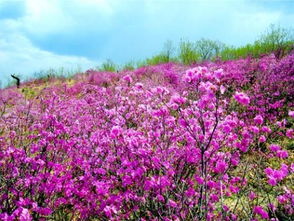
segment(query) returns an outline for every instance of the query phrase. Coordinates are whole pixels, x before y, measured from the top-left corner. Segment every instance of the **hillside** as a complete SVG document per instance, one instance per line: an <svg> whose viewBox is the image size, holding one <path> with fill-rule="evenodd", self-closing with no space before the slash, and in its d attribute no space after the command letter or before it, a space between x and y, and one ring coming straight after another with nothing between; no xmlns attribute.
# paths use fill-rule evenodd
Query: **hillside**
<svg viewBox="0 0 294 221"><path fill-rule="evenodd" d="M293 124L294 120L294 53L280 59L270 54L261 58L249 58L225 61L204 62L200 65L188 66L172 63L142 67L132 71L102 72L91 70L68 79L62 78L41 79L22 84L20 88L12 87L0 89L0 220L188 220L294 220L293 204L294 138Z"/></svg>

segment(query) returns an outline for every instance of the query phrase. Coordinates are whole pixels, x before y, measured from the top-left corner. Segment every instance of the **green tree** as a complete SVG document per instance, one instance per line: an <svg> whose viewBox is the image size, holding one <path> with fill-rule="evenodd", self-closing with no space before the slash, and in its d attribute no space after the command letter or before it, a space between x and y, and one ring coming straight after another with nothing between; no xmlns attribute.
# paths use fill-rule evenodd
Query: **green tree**
<svg viewBox="0 0 294 221"><path fill-rule="evenodd" d="M122 68L122 70L134 70L135 68L135 63L132 61L128 61L130 62L125 63Z"/></svg>
<svg viewBox="0 0 294 221"><path fill-rule="evenodd" d="M99 72L100 71L104 71L115 72L118 68L117 66L112 60L108 59L106 61L102 63L100 67L98 67Z"/></svg>
<svg viewBox="0 0 294 221"><path fill-rule="evenodd" d="M199 61L200 56L197 52L197 50L195 44L189 41L185 41L181 40L179 47L179 59L183 64L188 65L195 63L198 61Z"/></svg>
<svg viewBox="0 0 294 221"><path fill-rule="evenodd" d="M288 29L284 28L279 25L277 25L271 24L264 34L260 35L262 36L254 43L261 45L261 53L268 53L275 52L277 56L278 57L282 57L285 53L293 48L294 40L293 29Z"/></svg>
<svg viewBox="0 0 294 221"><path fill-rule="evenodd" d="M206 39L202 38L196 42L196 49L199 55L201 60L210 60L214 57L219 56L221 52L225 49L225 44L219 41L209 40L211 39Z"/></svg>
<svg viewBox="0 0 294 221"><path fill-rule="evenodd" d="M162 56L166 58L164 59L168 62L176 60L173 58L175 49L171 40L167 40L164 44L163 49L161 53Z"/></svg>

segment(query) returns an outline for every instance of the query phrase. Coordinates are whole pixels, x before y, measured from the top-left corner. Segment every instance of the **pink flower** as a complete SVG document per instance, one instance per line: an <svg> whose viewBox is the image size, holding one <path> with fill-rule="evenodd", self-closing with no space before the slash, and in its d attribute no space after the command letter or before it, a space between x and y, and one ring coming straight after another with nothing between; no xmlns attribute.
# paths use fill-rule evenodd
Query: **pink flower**
<svg viewBox="0 0 294 221"><path fill-rule="evenodd" d="M45 216L49 216L52 212L53 211L49 208L41 208L37 209L38 213Z"/></svg>
<svg viewBox="0 0 294 221"><path fill-rule="evenodd" d="M268 183L273 186L277 185L277 182L283 180L288 174L288 166L286 164L282 164L281 169L277 170L267 167L264 171L268 178Z"/></svg>
<svg viewBox="0 0 294 221"><path fill-rule="evenodd" d="M123 77L123 80L127 81L128 83L132 83L132 79L130 75L127 75Z"/></svg>
<svg viewBox="0 0 294 221"><path fill-rule="evenodd" d="M236 221L238 217L236 216L238 215L232 214L231 215L231 220Z"/></svg>
<svg viewBox="0 0 294 221"><path fill-rule="evenodd" d="M245 106L249 105L250 101L250 99L247 94L246 94L242 92L236 92L234 96L234 97L236 100L236 101Z"/></svg>
<svg viewBox="0 0 294 221"><path fill-rule="evenodd" d="M272 186L278 185L277 184L277 180L275 178L271 178L268 180L268 184Z"/></svg>
<svg viewBox="0 0 294 221"><path fill-rule="evenodd" d="M185 195L188 197L190 197L194 196L196 192L195 192L194 188L189 188L189 189L185 191Z"/></svg>
<svg viewBox="0 0 294 221"><path fill-rule="evenodd" d="M224 76L224 72L223 69L219 69L215 71L214 70L214 74L216 78L216 79L220 79Z"/></svg>
<svg viewBox="0 0 294 221"><path fill-rule="evenodd" d="M288 114L290 117L294 118L294 111L289 111Z"/></svg>
<svg viewBox="0 0 294 221"><path fill-rule="evenodd" d="M269 167L264 170L264 171L267 176L271 176L273 173L273 169Z"/></svg>
<svg viewBox="0 0 294 221"><path fill-rule="evenodd" d="M221 94L225 94L224 93L226 89L222 84L220 87L220 90Z"/></svg>
<svg viewBox="0 0 294 221"><path fill-rule="evenodd" d="M256 197L256 195L252 190L249 194L249 198L250 200L254 200Z"/></svg>
<svg viewBox="0 0 294 221"><path fill-rule="evenodd" d="M261 137L260 135L259 141L260 143L264 143L266 140L266 138L263 134Z"/></svg>
<svg viewBox="0 0 294 221"><path fill-rule="evenodd" d="M202 185L204 182L203 178L202 178L198 176L196 176L195 179L196 180L198 184Z"/></svg>
<svg viewBox="0 0 294 221"><path fill-rule="evenodd" d="M269 127L265 126L264 125L261 129L262 132L266 133L270 133L272 131Z"/></svg>
<svg viewBox="0 0 294 221"><path fill-rule="evenodd" d="M292 129L288 129L286 132L286 136L291 139L293 139L294 137L294 130Z"/></svg>
<svg viewBox="0 0 294 221"><path fill-rule="evenodd" d="M261 115L257 115L254 119L255 124L258 124L259 125L263 123L263 117Z"/></svg>
<svg viewBox="0 0 294 221"><path fill-rule="evenodd" d="M230 133L232 129L229 125L225 124L227 125L223 125L223 131L226 133Z"/></svg>
<svg viewBox="0 0 294 221"><path fill-rule="evenodd" d="M177 203L174 201L170 199L169 198L167 205L173 208L176 208L177 207Z"/></svg>
<svg viewBox="0 0 294 221"><path fill-rule="evenodd" d="M213 202L218 202L219 201L219 197L215 194L211 194L210 196L210 200Z"/></svg>
<svg viewBox="0 0 294 221"><path fill-rule="evenodd" d="M260 206L255 206L253 210L253 211L255 214L259 214L263 219L268 219L269 217L268 213Z"/></svg>
<svg viewBox="0 0 294 221"><path fill-rule="evenodd" d="M244 153L248 151L248 145L244 143L236 142L236 147L240 149L240 151L244 152Z"/></svg>
<svg viewBox="0 0 294 221"><path fill-rule="evenodd" d="M269 148L272 152L276 152L282 148L280 146L275 144L271 144L269 147Z"/></svg>
<svg viewBox="0 0 294 221"><path fill-rule="evenodd" d="M259 128L255 126L251 126L250 130L255 134L258 134L259 132Z"/></svg>
<svg viewBox="0 0 294 221"><path fill-rule="evenodd" d="M116 214L117 212L116 208L113 206L106 206L103 210L105 214L107 217L111 217L113 215L111 214Z"/></svg>
<svg viewBox="0 0 294 221"><path fill-rule="evenodd" d="M162 195L158 194L157 196L157 200L160 202L164 202L164 197Z"/></svg>
<svg viewBox="0 0 294 221"><path fill-rule="evenodd" d="M218 161L217 162L215 168L215 172L218 173L222 173L226 170L227 166L227 163L225 161L221 160L220 160Z"/></svg>
<svg viewBox="0 0 294 221"><path fill-rule="evenodd" d="M175 95L171 97L171 102L174 103L181 105L185 103L186 102L186 98L182 97L178 95Z"/></svg>
<svg viewBox="0 0 294 221"><path fill-rule="evenodd" d="M24 208L21 208L21 212L19 218L20 221L28 221L32 220L32 218L30 214L28 209Z"/></svg>
<svg viewBox="0 0 294 221"><path fill-rule="evenodd" d="M286 195L281 195L277 197L277 199L279 202L279 203L283 204L287 202L288 201L287 197L284 196Z"/></svg>
<svg viewBox="0 0 294 221"><path fill-rule="evenodd" d="M282 159L283 159L288 157L288 152L285 150L278 150L276 154L276 156Z"/></svg>
<svg viewBox="0 0 294 221"><path fill-rule="evenodd" d="M192 80L190 76L186 75L183 76L183 81L186 83L190 83Z"/></svg>
<svg viewBox="0 0 294 221"><path fill-rule="evenodd" d="M139 82L135 84L136 89L139 90L143 89L143 84Z"/></svg>
<svg viewBox="0 0 294 221"><path fill-rule="evenodd" d="M229 207L227 205L223 205L223 207L224 211L228 212L229 211Z"/></svg>
<svg viewBox="0 0 294 221"><path fill-rule="evenodd" d="M119 136L122 132L122 128L119 126L113 126L111 130L111 134L113 138Z"/></svg>

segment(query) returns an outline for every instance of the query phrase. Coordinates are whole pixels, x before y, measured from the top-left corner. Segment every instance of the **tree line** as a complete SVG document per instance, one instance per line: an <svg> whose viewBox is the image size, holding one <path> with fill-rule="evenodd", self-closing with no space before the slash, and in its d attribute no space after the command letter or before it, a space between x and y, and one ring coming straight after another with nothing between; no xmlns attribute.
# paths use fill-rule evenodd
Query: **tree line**
<svg viewBox="0 0 294 221"><path fill-rule="evenodd" d="M275 25L271 25L258 39L251 43L239 47L227 45L221 41L202 38L196 41L183 40L183 38L176 47L171 40L165 42L161 52L153 56L142 61L134 62L128 62L121 67L117 65L109 59L100 65L97 70L104 71L131 70L140 67L150 65L155 65L163 63L174 62L183 63L181 64L190 65L204 61L227 60L232 60L249 57L257 58L266 54L274 53L277 58L280 58L284 56L294 49L294 38L292 29L288 29Z"/></svg>

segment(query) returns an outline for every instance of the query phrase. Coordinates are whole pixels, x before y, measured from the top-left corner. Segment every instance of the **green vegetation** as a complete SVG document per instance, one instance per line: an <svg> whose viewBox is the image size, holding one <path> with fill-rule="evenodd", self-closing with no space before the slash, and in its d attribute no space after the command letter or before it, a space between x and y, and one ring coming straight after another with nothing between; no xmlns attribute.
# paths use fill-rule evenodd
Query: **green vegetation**
<svg viewBox="0 0 294 221"><path fill-rule="evenodd" d="M108 59L97 68L98 71L103 71L114 72L122 70L133 70L140 67L161 64L171 62L181 63L185 65L191 65L200 62L219 59L225 61L249 57L257 58L266 54L274 53L277 58L281 58L291 52L294 48L294 37L292 29L288 29L275 25L271 25L264 33L259 36L259 38L252 43L241 47L230 46L216 40L206 39L203 38L197 41L181 40L178 46L174 46L171 40L166 41L161 51L157 54L149 58L135 62L133 61L128 62L120 66L114 63L112 60ZM52 78L61 77L67 78L81 72L81 70L66 70L63 68L58 69L50 69L46 71L42 71L35 73L35 78L44 80ZM13 85L14 81L10 81L9 86ZM23 81L22 77L19 78Z"/></svg>
<svg viewBox="0 0 294 221"><path fill-rule="evenodd" d="M286 41L280 44L277 44L271 41L267 41L270 39L265 38L264 40L262 39L255 41L254 44L247 44L246 46L238 47L239 48L231 47L226 47L222 52L220 56L222 60L229 60L241 58L246 58L244 57L250 56L256 58L261 56L262 55L266 54L273 53L279 58L283 57L285 55L290 52L293 48L293 40Z"/></svg>
<svg viewBox="0 0 294 221"><path fill-rule="evenodd" d="M47 79L58 78L62 77L63 78L69 78L78 73L81 73L81 69L82 68L78 67L74 69L67 69L63 67L56 69L51 68L47 70L43 70L34 73L34 77L37 79L45 80Z"/></svg>
<svg viewBox="0 0 294 221"><path fill-rule="evenodd" d="M200 55L197 51L196 45L194 43L189 41L185 41L181 40L179 47L179 56L178 54L179 59L183 64L187 65L195 63L200 60Z"/></svg>
<svg viewBox="0 0 294 221"><path fill-rule="evenodd" d="M216 57L220 56L220 54L225 48L226 47L225 44L219 41L216 41L208 39L203 39L198 40L195 45L196 46L196 50L200 56L200 58L202 61L207 60L211 60Z"/></svg>
<svg viewBox="0 0 294 221"><path fill-rule="evenodd" d="M134 70L135 68L135 63L132 61L125 63L123 67L122 66L122 70Z"/></svg>
<svg viewBox="0 0 294 221"><path fill-rule="evenodd" d="M154 65L166 63L171 62L176 62L179 60L175 57L174 56L175 48L173 45L172 41L168 40L169 41L166 41L161 52L158 54L137 63L137 67L140 67L150 65Z"/></svg>
<svg viewBox="0 0 294 221"><path fill-rule="evenodd" d="M274 53L276 57L281 58L292 50L293 50L294 41L293 30L288 30L279 26L271 25L267 31L263 34L252 44L248 44L244 46L238 47L227 47L221 52L220 57L223 60L230 60L234 59L243 58L250 56L256 58L261 56L265 54Z"/></svg>
<svg viewBox="0 0 294 221"><path fill-rule="evenodd" d="M118 69L117 65L112 61L113 60L107 59L107 61L103 63L102 63L101 67L98 67L98 70L101 71L105 71L114 72L118 70Z"/></svg>
<svg viewBox="0 0 294 221"><path fill-rule="evenodd" d="M281 58L293 50L294 46L294 37L292 29L286 29L279 26L271 25L257 40L250 44L238 47L226 45L220 41L207 39L203 38L194 42L186 40L181 40L177 48L173 46L172 42L168 41L165 43L163 51L157 55L146 59L137 63L137 67L148 65L155 65L170 62L179 62L186 65L190 65L199 62L218 59L223 60L232 60L249 57L257 58L266 54L274 53L277 58ZM178 54L174 53L178 50Z"/></svg>

